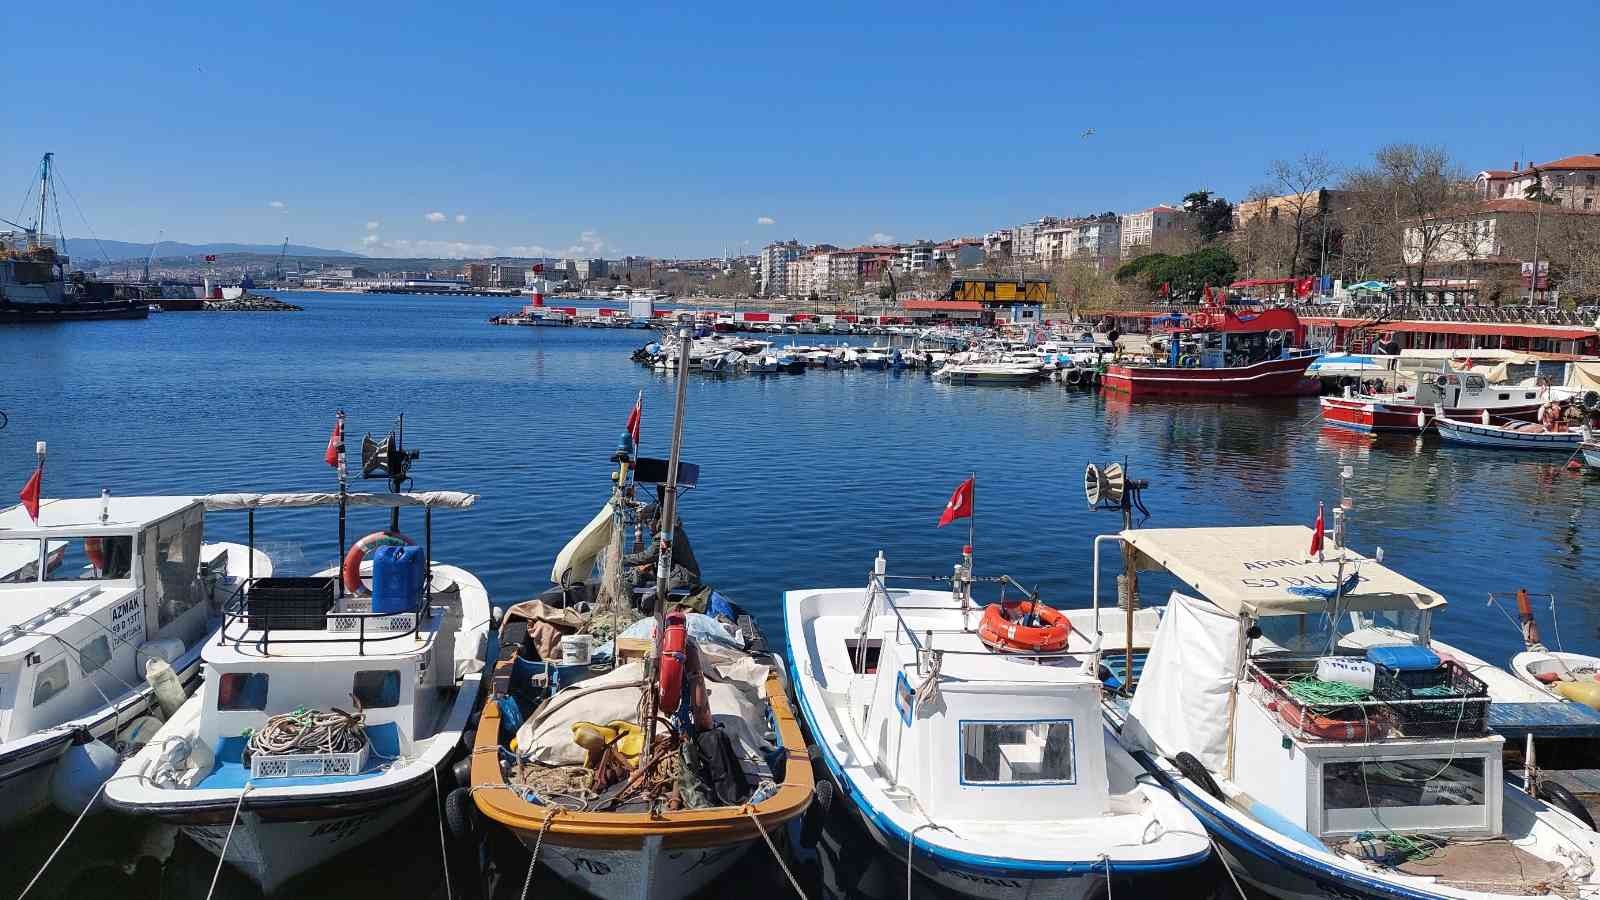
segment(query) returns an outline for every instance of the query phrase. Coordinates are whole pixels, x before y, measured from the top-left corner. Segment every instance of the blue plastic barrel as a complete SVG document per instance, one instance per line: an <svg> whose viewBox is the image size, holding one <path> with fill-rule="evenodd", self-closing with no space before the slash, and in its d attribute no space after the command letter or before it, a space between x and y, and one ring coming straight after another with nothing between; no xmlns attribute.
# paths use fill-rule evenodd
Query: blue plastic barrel
<svg viewBox="0 0 1600 900"><path fill-rule="evenodd" d="M422 547L409 546L383 546L373 551L372 610L373 614L388 615L416 611L422 591L425 561Z"/></svg>

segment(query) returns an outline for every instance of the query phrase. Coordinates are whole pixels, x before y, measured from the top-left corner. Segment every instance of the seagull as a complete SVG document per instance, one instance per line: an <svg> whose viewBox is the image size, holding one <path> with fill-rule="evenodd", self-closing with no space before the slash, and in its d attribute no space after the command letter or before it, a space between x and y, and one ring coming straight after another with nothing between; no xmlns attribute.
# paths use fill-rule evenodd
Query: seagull
<svg viewBox="0 0 1600 900"><path fill-rule="evenodd" d="M1089 128L1082 132L1081 137L1085 139L1092 136L1095 132L1093 128Z"/></svg>

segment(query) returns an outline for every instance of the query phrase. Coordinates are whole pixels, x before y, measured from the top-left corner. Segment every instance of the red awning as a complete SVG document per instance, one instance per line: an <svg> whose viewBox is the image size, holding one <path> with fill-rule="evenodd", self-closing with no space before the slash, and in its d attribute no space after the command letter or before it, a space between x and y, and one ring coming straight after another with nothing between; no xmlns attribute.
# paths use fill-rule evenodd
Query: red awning
<svg viewBox="0 0 1600 900"><path fill-rule="evenodd" d="M770 320L770 314L765 312L745 312L738 315L743 321L750 322L766 322Z"/></svg>

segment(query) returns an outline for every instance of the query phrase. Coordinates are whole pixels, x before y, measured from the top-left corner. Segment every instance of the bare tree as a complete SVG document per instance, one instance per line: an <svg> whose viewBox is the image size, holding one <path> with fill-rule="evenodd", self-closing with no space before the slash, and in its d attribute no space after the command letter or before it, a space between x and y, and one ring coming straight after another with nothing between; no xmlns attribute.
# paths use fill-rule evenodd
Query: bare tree
<svg viewBox="0 0 1600 900"><path fill-rule="evenodd" d="M1269 173L1279 194L1277 207L1281 212L1280 217L1292 232L1292 243L1288 255L1288 277L1296 277L1301 274L1300 260L1310 241L1308 233L1321 222L1326 212L1326 190L1338 173L1337 167L1322 152L1308 152L1293 160L1275 160L1269 167Z"/></svg>
<svg viewBox="0 0 1600 900"><path fill-rule="evenodd" d="M1430 265L1438 258L1441 248L1457 234L1461 210L1476 201L1471 185L1443 148L1393 143L1377 150L1370 166L1347 174L1344 188L1350 192L1355 220L1378 229L1375 238L1376 266L1405 273L1410 293L1421 293Z"/></svg>

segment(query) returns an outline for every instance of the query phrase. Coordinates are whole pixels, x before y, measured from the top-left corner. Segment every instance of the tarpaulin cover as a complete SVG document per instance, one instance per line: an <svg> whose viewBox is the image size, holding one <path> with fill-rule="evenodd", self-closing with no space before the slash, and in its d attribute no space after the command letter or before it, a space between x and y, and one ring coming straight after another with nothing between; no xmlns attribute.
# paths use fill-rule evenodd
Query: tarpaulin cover
<svg viewBox="0 0 1600 900"><path fill-rule="evenodd" d="M228 493L208 495L202 498L207 510L216 511L260 509L282 509L339 506L340 494L336 492L303 492L299 493ZM474 505L478 495L451 491L429 491L400 493L348 493L344 495L345 504L350 507L426 507L464 509Z"/></svg>
<svg viewBox="0 0 1600 900"><path fill-rule="evenodd" d="M1167 756L1189 751L1211 771L1225 771L1230 714L1230 696L1239 666L1239 634L1244 622L1203 601L1174 592L1170 597L1153 645L1145 662L1125 724L1124 734L1144 749Z"/></svg>

